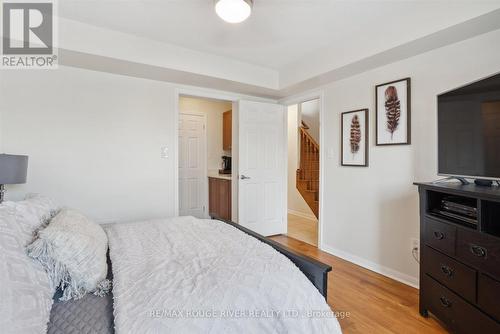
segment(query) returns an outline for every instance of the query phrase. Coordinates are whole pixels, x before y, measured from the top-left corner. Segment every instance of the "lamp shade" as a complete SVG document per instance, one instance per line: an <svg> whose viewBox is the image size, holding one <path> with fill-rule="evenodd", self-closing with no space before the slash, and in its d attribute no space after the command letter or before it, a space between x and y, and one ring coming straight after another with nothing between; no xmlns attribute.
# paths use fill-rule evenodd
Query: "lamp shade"
<svg viewBox="0 0 500 334"><path fill-rule="evenodd" d="M0 154L0 184L20 184L26 182L27 174L28 160L28 156L16 155Z"/></svg>

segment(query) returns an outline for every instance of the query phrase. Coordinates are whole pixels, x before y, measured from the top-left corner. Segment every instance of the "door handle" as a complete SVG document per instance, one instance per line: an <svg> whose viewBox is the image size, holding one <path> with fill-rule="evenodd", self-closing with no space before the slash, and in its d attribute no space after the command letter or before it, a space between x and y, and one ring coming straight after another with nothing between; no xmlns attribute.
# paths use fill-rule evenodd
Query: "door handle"
<svg viewBox="0 0 500 334"><path fill-rule="evenodd" d="M241 180L250 179L250 177L243 175L241 175L240 178Z"/></svg>

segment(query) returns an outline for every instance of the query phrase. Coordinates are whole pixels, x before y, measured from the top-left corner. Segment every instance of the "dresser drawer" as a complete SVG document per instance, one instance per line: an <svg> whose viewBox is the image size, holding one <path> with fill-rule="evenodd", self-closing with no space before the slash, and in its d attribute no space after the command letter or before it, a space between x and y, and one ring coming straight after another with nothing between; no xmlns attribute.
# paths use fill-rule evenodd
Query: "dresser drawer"
<svg viewBox="0 0 500 334"><path fill-rule="evenodd" d="M450 326L453 332L467 334L478 334L476 333L487 334L500 333L500 325L489 317L448 289L443 286L433 279L424 274L424 283L423 288L427 290L425 294L426 298L426 302L431 312Z"/></svg>
<svg viewBox="0 0 500 334"><path fill-rule="evenodd" d="M486 275L482 274L479 275L478 288L478 305L487 313L496 319L500 321L500 282L493 279Z"/></svg>
<svg viewBox="0 0 500 334"><path fill-rule="evenodd" d="M425 223L424 240L426 244L432 247L450 255L455 255L455 244L457 229L455 226L439 222L432 219L426 218Z"/></svg>
<svg viewBox="0 0 500 334"><path fill-rule="evenodd" d="M469 264L490 274L494 277L500 277L500 243L498 239L478 232L465 230L466 229L458 229L457 238L457 257L465 263Z"/></svg>
<svg viewBox="0 0 500 334"><path fill-rule="evenodd" d="M425 246L423 250L424 259L425 259L423 267L424 272L432 277L470 302L475 303L476 299L476 282L477 272L473 269L427 246Z"/></svg>

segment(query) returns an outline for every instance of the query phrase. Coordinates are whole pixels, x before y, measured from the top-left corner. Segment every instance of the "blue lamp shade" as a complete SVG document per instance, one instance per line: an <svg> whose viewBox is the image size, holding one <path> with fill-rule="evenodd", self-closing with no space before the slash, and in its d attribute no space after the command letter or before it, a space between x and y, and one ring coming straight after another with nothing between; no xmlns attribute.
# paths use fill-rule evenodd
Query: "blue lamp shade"
<svg viewBox="0 0 500 334"><path fill-rule="evenodd" d="M0 154L0 185L7 184L17 184L26 183L27 175L28 160L28 156L16 155Z"/></svg>

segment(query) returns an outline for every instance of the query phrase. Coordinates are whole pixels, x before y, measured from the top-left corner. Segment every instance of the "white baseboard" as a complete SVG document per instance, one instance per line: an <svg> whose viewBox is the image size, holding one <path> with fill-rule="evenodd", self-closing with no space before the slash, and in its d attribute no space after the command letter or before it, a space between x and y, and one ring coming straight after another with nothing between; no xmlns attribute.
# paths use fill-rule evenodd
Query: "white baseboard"
<svg viewBox="0 0 500 334"><path fill-rule="evenodd" d="M321 250L365 268L390 278L400 282L418 289L419 287L419 278L408 275L387 267L371 261L352 254L344 251L339 250L322 243Z"/></svg>
<svg viewBox="0 0 500 334"><path fill-rule="evenodd" d="M288 213L303 218L311 220L317 220L317 218L313 215L315 214L310 214L298 211L292 210L293 209L288 209Z"/></svg>

